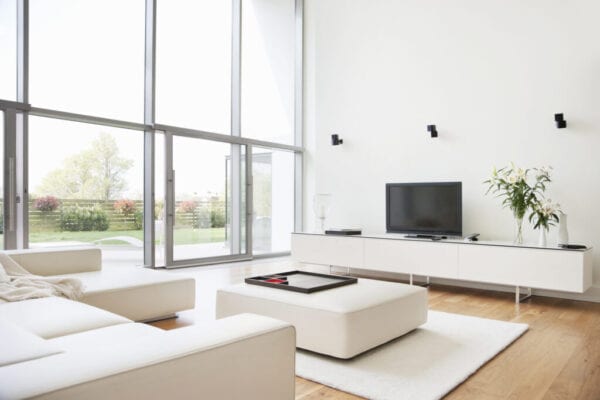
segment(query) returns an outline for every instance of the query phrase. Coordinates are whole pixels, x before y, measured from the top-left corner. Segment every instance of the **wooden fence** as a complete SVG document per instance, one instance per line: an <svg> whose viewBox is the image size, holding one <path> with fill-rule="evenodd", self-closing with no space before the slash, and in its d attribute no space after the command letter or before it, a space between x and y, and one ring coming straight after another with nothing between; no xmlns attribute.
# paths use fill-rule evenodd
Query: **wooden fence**
<svg viewBox="0 0 600 400"><path fill-rule="evenodd" d="M130 230L141 229L136 224L135 213L128 214L126 215L115 210L114 205L117 200L106 201L98 200L60 200L60 206L54 211L42 211L36 210L33 206L33 200L29 204L29 228L31 232L60 231L60 221L61 209L65 207L100 207L107 215L109 222L109 230L113 231L118 230ZM221 201L216 201L197 201L195 209L185 212L179 209L181 202L176 202L176 225L180 227L207 228L211 227L211 213L216 213L224 222L225 218L225 203ZM136 211L143 212L143 200L134 201Z"/></svg>

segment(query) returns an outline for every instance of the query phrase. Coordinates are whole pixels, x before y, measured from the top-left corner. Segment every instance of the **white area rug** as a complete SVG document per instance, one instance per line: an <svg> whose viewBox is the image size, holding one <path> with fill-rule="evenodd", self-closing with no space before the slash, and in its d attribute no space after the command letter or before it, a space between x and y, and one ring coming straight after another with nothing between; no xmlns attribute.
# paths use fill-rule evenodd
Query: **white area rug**
<svg viewBox="0 0 600 400"><path fill-rule="evenodd" d="M434 311L429 311L427 323L413 332L352 359L344 361L299 350L296 357L296 375L347 392L371 399L388 400L412 399L424 400L441 398L514 341L528 329L528 325L459 315Z"/></svg>

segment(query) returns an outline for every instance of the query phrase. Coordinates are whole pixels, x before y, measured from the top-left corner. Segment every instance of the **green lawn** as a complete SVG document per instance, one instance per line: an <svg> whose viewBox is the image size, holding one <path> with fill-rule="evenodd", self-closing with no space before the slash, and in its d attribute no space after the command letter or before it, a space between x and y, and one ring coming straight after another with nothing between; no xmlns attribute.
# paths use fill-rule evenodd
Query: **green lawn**
<svg viewBox="0 0 600 400"><path fill-rule="evenodd" d="M29 238L30 243L48 242L75 241L91 243L101 239L109 238L119 236L127 236L143 240L143 231L139 230L130 230L110 231L70 232L31 232ZM221 242L225 241L225 228L213 228L201 229L183 228L174 230L174 241L176 245L181 244L195 244L202 243ZM127 243L122 241L111 241L102 241L103 244L117 245L127 245Z"/></svg>

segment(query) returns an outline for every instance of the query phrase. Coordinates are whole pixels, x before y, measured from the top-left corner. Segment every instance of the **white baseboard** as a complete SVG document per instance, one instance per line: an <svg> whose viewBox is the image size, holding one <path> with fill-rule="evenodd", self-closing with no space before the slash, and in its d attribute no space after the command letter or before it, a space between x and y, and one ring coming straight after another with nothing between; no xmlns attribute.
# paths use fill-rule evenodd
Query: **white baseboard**
<svg viewBox="0 0 600 400"><path fill-rule="evenodd" d="M540 296L567 299L600 303L600 285L596 284L583 293L577 293L553 291L540 289L533 289L531 293L535 296ZM431 278L429 283L469 288L504 292L511 293L515 292L515 286L498 285L449 279L437 278ZM375 278L390 279L397 279L408 280L408 274L393 273L378 271L359 269L351 269L352 273L363 275ZM414 276L415 283L424 283L427 277ZM333 267L333 271L343 273L348 269L341 267ZM329 270L329 267L323 266L324 269Z"/></svg>

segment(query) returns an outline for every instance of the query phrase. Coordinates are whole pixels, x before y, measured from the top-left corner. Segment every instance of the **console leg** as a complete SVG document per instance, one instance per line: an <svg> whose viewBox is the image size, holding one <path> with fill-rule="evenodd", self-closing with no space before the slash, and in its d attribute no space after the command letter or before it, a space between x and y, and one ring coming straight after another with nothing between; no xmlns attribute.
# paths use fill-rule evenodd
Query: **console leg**
<svg viewBox="0 0 600 400"><path fill-rule="evenodd" d="M426 278L426 282L424 283L417 283L415 284L421 287L429 287L430 285L430 278L428 275ZM411 284L413 284L412 281ZM412 278L412 275L411 276Z"/></svg>
<svg viewBox="0 0 600 400"><path fill-rule="evenodd" d="M527 293L525 295L521 296L520 293L520 287L518 286L516 286L515 293L515 303L520 303L532 297L532 289L530 288L527 289Z"/></svg>
<svg viewBox="0 0 600 400"><path fill-rule="evenodd" d="M430 285L430 278L428 275L426 278L426 283L421 286L423 287L429 287Z"/></svg>

